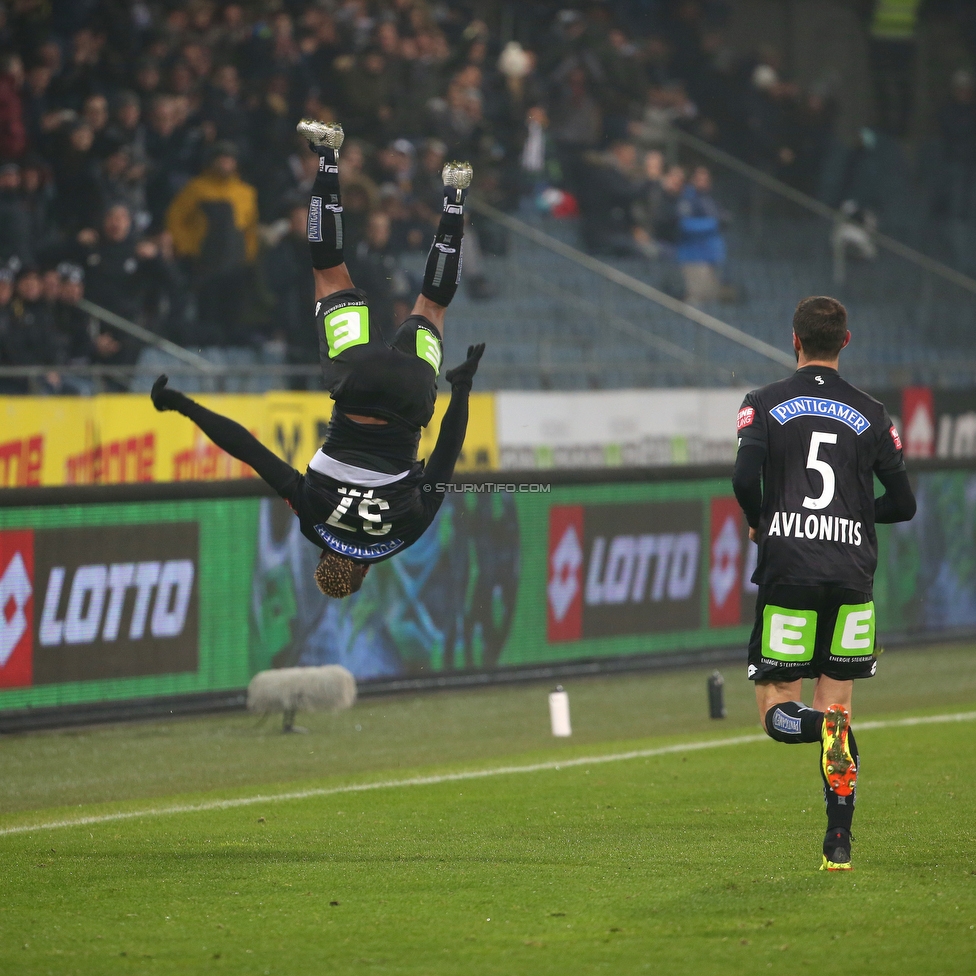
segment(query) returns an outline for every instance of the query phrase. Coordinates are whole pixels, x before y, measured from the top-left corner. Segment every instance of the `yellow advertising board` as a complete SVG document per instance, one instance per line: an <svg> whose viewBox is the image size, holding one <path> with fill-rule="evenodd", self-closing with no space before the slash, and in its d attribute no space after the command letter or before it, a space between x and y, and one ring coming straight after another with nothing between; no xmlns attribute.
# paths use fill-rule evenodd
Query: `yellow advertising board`
<svg viewBox="0 0 976 976"><path fill-rule="evenodd" d="M147 395L105 394L89 398L69 397L0 397L0 487L12 487L192 480L216 480L256 476L251 469L213 445L192 422L176 413L157 413ZM264 394L202 394L195 397L200 403L239 422L285 460L302 471L324 439L332 408L332 400L324 393L274 391ZM493 395L471 394L468 431L457 470L488 470L497 467L498 456ZM434 418L421 437L420 456L425 458L433 447L450 395L438 397Z"/></svg>

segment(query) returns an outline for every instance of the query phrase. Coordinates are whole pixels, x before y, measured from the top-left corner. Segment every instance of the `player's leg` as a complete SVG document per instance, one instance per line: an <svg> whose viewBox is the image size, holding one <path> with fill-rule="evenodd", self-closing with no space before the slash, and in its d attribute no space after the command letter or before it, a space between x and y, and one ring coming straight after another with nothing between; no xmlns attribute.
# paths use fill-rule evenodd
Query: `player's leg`
<svg viewBox="0 0 976 976"><path fill-rule="evenodd" d="M757 681L755 690L761 726L772 739L789 744L820 741L823 718L823 713L802 703L802 680L788 681Z"/></svg>
<svg viewBox="0 0 976 976"><path fill-rule="evenodd" d="M262 444L245 428L231 419L209 410L180 392L168 386L168 378L164 373L155 381L150 394L153 403L158 411L176 411L192 420L213 443L232 456L252 467L260 477L282 497L290 501L300 479L299 473Z"/></svg>
<svg viewBox="0 0 976 976"><path fill-rule="evenodd" d="M443 210L437 231L427 259L421 294L416 301L412 314L424 317L435 327L439 335L443 338L445 313L456 292L460 279L463 255L462 248L464 225L464 201L473 176L472 166L465 162L449 162L443 167L444 197Z"/></svg>
<svg viewBox="0 0 976 976"><path fill-rule="evenodd" d="M832 704L841 704L850 714L852 706L852 692L854 683L852 679L840 680L821 674L816 680L814 699L814 707L824 711Z"/></svg>
<svg viewBox="0 0 976 976"><path fill-rule="evenodd" d="M831 662L832 631L836 628L837 602L826 598L822 587L760 586L755 624L749 650L749 674L756 684L756 695L761 724L771 739L788 744L821 743L820 768L824 786L829 828L824 840L822 870L850 870L850 830L854 798L852 791L841 792L856 770L856 758L845 759L842 751L838 756L838 744L848 745L846 718L849 714L851 684L822 675L822 665ZM812 708L802 704L802 676L817 675L817 687Z"/></svg>
<svg viewBox="0 0 976 976"><path fill-rule="evenodd" d="M817 680L814 702L814 706L824 717L822 740L821 774L832 792L842 797L853 794L857 776L858 766L856 745L851 728L851 705L853 680L838 680L822 674Z"/></svg>
<svg viewBox="0 0 976 976"><path fill-rule="evenodd" d="M823 783L823 791L827 821L821 870L832 871L851 870L851 833L856 801L856 780L860 765L860 758L855 737L850 725L853 680L838 680L822 674L817 680L814 703L825 714L824 731L819 769Z"/></svg>
<svg viewBox="0 0 976 976"><path fill-rule="evenodd" d="M342 127L337 123L326 123L304 118L298 123L297 130L308 142L311 149L319 155L319 168L311 193L307 230L313 268L316 301L340 291L354 287L344 262L343 249L343 221L338 169L338 152L344 138Z"/></svg>
<svg viewBox="0 0 976 976"><path fill-rule="evenodd" d="M756 618L749 645L749 678L754 681L760 723L765 732L774 740L789 744L820 741L823 715L802 703L802 678L813 676L810 669L814 656L819 594L817 588L792 586L764 585L760 589L757 599Z"/></svg>
<svg viewBox="0 0 976 976"><path fill-rule="evenodd" d="M874 605L870 594L833 587L824 604L821 632L818 636L817 668L819 672L813 704L825 714L820 765L827 819L827 828L823 849L822 870L842 871L851 869L851 831L856 801L856 786L861 761L857 744L850 722L854 679L872 677L876 670Z"/></svg>

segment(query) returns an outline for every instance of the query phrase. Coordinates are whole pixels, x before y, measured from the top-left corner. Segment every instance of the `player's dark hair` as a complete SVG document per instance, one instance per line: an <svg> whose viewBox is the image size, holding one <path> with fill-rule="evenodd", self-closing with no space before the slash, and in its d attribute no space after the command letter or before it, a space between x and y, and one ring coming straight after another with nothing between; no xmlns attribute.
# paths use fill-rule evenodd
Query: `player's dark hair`
<svg viewBox="0 0 976 976"><path fill-rule="evenodd" d="M369 565L358 563L331 550L323 554L316 567L314 577L317 586L324 595L338 599L343 598L359 591Z"/></svg>
<svg viewBox="0 0 976 976"><path fill-rule="evenodd" d="M793 330L800 342L806 357L832 359L836 358L844 345L847 332L847 310L841 302L833 298L824 296L814 296L803 299L798 303L793 318Z"/></svg>

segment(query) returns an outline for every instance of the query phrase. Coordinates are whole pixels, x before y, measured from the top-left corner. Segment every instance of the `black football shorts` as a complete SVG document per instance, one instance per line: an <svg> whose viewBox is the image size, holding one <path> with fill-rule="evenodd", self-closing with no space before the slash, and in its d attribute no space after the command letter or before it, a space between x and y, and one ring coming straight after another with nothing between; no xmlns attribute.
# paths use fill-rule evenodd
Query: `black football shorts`
<svg viewBox="0 0 976 976"><path fill-rule="evenodd" d="M876 670L875 643L876 618L872 594L829 585L807 586L769 584L759 586L756 619L749 646L748 677L755 681L789 681L823 675L839 680L873 677Z"/></svg>
<svg viewBox="0 0 976 976"><path fill-rule="evenodd" d="M399 420L416 429L426 426L433 414L437 390L436 381L442 358L442 341L432 323L422 316L409 316L397 331L392 346L383 339L378 324L370 322L370 312L366 294L357 288L336 293L316 303L315 320L319 341L320 361L326 387L339 407L348 413L359 413Z"/></svg>

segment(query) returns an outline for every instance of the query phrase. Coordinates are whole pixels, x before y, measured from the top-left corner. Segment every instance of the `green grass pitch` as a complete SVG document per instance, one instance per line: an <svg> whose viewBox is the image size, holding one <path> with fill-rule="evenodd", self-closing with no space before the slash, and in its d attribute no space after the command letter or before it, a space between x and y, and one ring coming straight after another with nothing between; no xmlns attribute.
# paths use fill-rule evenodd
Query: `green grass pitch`
<svg viewBox="0 0 976 976"><path fill-rule="evenodd" d="M343 715L303 718L310 734L281 736L276 725L240 714L0 738L0 974L108 974L123 973L346 974L741 974L830 971L855 976L974 973L976 961L976 720L910 725L885 724L902 718L976 710L976 647L960 646L885 654L878 678L856 687L854 722L863 756L852 874L818 873L824 822L815 746L789 747L763 740L604 762L565 762L757 734L751 688L737 667L726 668L729 717L721 723L707 720L704 669L568 682L575 736L562 742L549 737L545 687L531 686L365 700ZM562 767L340 793L335 788L554 762ZM214 808L214 802L305 791L307 797ZM36 825L80 818L94 822L39 830Z"/></svg>

